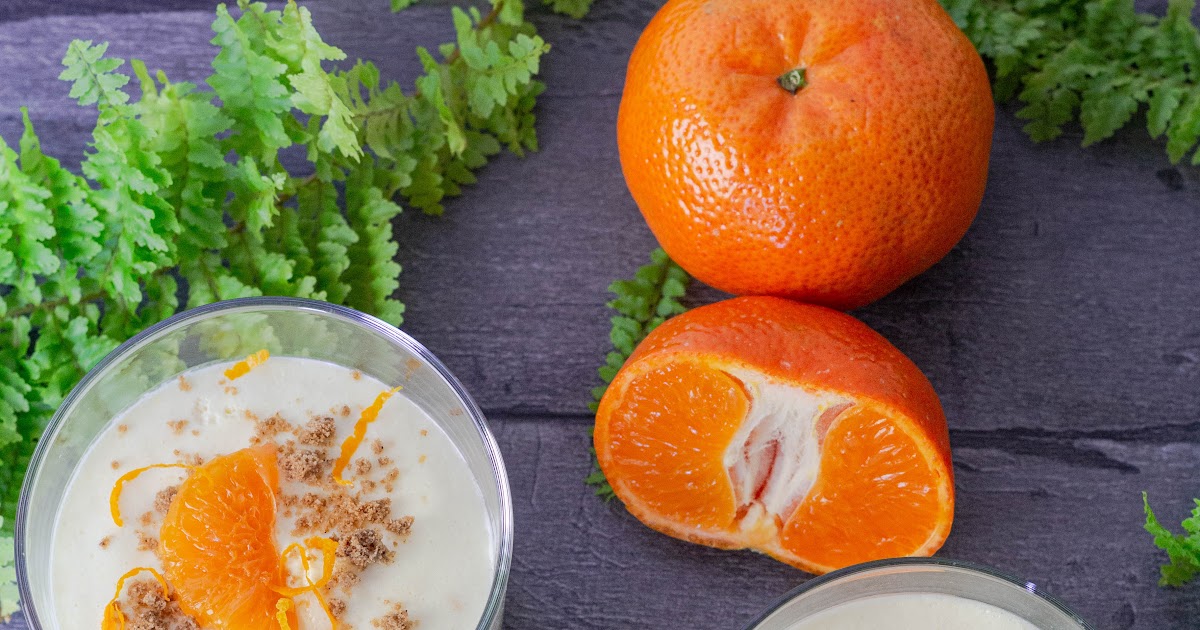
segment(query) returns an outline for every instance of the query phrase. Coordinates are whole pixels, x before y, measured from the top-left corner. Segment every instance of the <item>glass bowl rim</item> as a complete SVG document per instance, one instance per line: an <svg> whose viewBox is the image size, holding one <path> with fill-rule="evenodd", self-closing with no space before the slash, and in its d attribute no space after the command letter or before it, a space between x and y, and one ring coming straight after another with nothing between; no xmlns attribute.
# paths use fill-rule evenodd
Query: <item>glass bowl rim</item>
<svg viewBox="0 0 1200 630"><path fill-rule="evenodd" d="M988 566L972 562L947 558L904 557L870 561L836 570L813 578L794 588L775 600L769 607L746 626L744 630L753 630L788 603L811 590L860 574L893 567L916 567L947 568L979 574L1006 582L1033 596L1046 602L1066 615L1084 630L1096 630L1093 626L1073 611L1062 601L1055 596L1042 590L1034 584Z"/></svg>
<svg viewBox="0 0 1200 630"><path fill-rule="evenodd" d="M20 610L32 630L43 628L31 603L27 609L23 603L33 601L26 563L25 544L29 494L34 475L51 450L53 440L43 438L56 434L65 421L65 410L73 408L78 399L114 364L132 352L155 341L185 324L226 313L276 311L313 312L339 319L384 337L410 351L435 370L448 384L472 421L482 441L491 466L499 497L498 555L489 596L476 629L481 630L491 628L502 611L513 554L514 518L510 484L499 447L482 411L461 383L435 355L408 334L378 318L350 308L318 300L284 297L248 297L222 301L185 310L149 327L118 346L87 372L65 397L46 426L30 459L19 496L14 531L15 564L21 605Z"/></svg>

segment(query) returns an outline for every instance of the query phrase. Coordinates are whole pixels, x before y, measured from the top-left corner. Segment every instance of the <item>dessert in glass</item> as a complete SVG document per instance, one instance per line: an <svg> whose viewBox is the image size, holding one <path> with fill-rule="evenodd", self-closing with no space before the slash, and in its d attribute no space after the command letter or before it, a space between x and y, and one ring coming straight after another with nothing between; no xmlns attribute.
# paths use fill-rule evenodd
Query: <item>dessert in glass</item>
<svg viewBox="0 0 1200 630"><path fill-rule="evenodd" d="M221 303L183 313L132 339L99 364L63 402L33 456L17 517L18 576L26 615L32 628L170 629L273 628L491 629L500 627L512 545L511 499L500 454L479 410L455 378L427 350L392 326L352 310L308 300L256 298Z"/></svg>

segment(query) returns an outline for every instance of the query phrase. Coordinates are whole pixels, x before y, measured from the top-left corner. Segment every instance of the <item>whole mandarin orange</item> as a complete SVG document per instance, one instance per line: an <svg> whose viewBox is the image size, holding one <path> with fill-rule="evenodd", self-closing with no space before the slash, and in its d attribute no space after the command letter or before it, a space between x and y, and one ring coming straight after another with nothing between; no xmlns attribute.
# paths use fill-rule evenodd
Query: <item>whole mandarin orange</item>
<svg viewBox="0 0 1200 630"><path fill-rule="evenodd" d="M988 78L980 57L936 0L670 0L651 21L632 52L618 118L618 143L623 173L637 205L666 252L699 280L734 294L770 294L845 309L869 304L933 265L962 237L975 216L985 188L994 114Z"/></svg>
<svg viewBox="0 0 1200 630"><path fill-rule="evenodd" d="M598 462L612 488L631 513L649 527L678 538L715 547L755 549L802 569L819 573L866 561L899 556L929 556L943 544L951 529L954 507L953 474L947 422L935 391L920 370L886 339L849 315L828 308L753 295L702 306L664 322L639 345L605 392L596 415L594 442Z"/></svg>

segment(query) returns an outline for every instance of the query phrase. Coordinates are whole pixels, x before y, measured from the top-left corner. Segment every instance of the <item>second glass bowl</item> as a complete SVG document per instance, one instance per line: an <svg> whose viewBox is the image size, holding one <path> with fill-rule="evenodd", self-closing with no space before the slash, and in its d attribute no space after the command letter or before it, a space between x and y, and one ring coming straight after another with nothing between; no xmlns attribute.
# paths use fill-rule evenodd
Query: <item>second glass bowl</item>
<svg viewBox="0 0 1200 630"><path fill-rule="evenodd" d="M786 595L769 610L748 626L746 630L788 630L803 620L838 606L871 597L901 594L941 594L977 601L1005 610L1041 630L1094 630L1085 621L1052 596L1038 589L1035 584L1021 581L989 568L961 561L931 558L902 558L870 562L845 568L811 580Z"/></svg>

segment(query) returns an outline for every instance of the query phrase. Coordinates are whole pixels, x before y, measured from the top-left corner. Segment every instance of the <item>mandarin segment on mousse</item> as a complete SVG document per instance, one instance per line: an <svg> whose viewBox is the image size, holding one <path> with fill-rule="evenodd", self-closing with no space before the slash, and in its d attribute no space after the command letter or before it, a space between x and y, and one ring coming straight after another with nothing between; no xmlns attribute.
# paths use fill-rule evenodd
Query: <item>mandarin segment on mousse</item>
<svg viewBox="0 0 1200 630"><path fill-rule="evenodd" d="M697 308L662 323L640 344L608 387L597 412L594 440L598 461L613 489L632 514L648 526L675 537L720 548L751 548L815 574L886 557L931 555L948 536L953 516L954 494L948 432L938 397L920 370L884 338L854 318L831 309L767 297L741 297Z"/></svg>
<svg viewBox="0 0 1200 630"><path fill-rule="evenodd" d="M494 566L482 495L464 459L438 424L401 392L353 369L310 359L270 356L264 350L239 361L193 369L148 393L111 421L81 461L67 490L54 533L52 576L57 627L110 630L311 629L340 628L399 630L475 627L488 599Z"/></svg>

